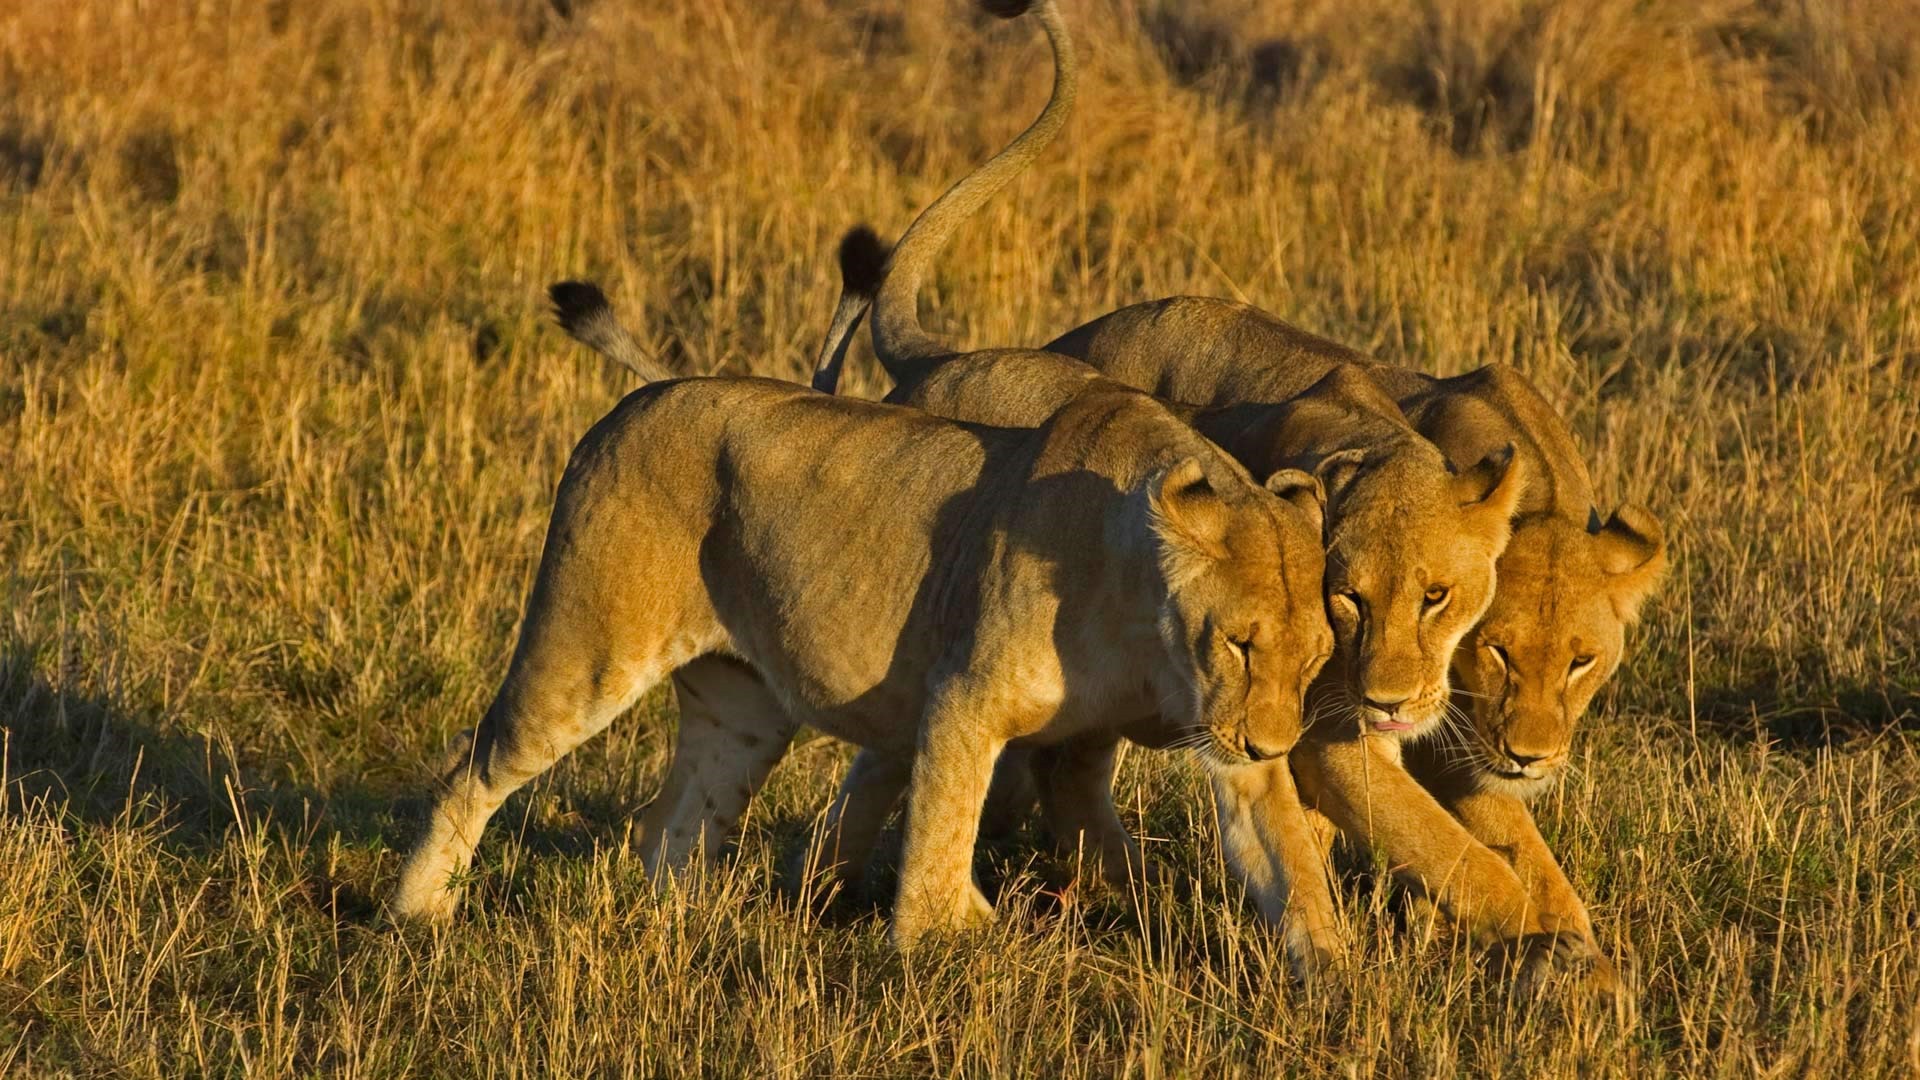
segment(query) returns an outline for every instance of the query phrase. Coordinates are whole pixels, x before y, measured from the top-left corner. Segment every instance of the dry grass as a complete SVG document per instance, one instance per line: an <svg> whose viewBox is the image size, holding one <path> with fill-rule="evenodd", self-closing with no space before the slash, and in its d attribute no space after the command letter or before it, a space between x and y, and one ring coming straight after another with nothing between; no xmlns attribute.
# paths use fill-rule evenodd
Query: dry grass
<svg viewBox="0 0 1920 1080"><path fill-rule="evenodd" d="M0 1072L63 1074L1382 1074L1892 1074L1920 1068L1920 465L1920 19L1908 5L1801 2L1072 0L1090 70L1071 135L955 248L933 300L936 318L971 343L1034 343L1116 304L1181 291L1242 296L1392 360L1448 372L1499 359L1527 369L1565 406L1609 495L1651 501L1678 540L1676 572L1584 735L1579 765L1541 817L1608 934L1638 953L1644 992L1638 1017L1511 1002L1446 935L1399 928L1377 889L1349 893L1364 950L1344 1003L1288 985L1277 943L1227 887L1192 767L1142 752L1122 772L1128 815L1190 883L1177 895L1048 898L1024 847L994 857L1004 918L989 936L900 963L873 907L820 915L781 896L776 868L846 761L839 747L808 742L775 775L725 876L656 900L623 842L660 766L672 704L657 696L498 818L465 919L441 937L372 928L429 757L479 712L501 673L563 455L622 386L543 323L540 287L559 276L594 275L687 367L798 375L831 303L830 242L855 218L890 230L1021 123L1045 93L1044 54L1031 25L991 25L947 3L707 3L85 0L8 5L0 19L0 717ZM863 354L854 388L880 386Z"/></svg>

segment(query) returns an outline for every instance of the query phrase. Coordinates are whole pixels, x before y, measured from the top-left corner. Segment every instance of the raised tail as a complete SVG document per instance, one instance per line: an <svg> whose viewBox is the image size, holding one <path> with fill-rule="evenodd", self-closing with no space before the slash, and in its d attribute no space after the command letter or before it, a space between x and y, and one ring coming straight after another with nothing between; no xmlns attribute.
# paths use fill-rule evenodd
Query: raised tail
<svg viewBox="0 0 1920 1080"><path fill-rule="evenodd" d="M1077 84L1077 67L1071 40L1054 0L981 0L981 6L996 17L1013 18L1031 10L1038 16L1051 47L1055 69L1054 85L1046 106L1033 123L990 160L951 187L913 222L894 250L873 305L873 338L876 356L896 382L903 382L926 362L952 351L927 332L918 319L917 295L936 255L942 250L958 226L1030 164L1060 132L1072 110Z"/></svg>
<svg viewBox="0 0 1920 1080"><path fill-rule="evenodd" d="M818 356L812 382L814 389L830 394L836 391L845 357L862 318L872 303L874 295L886 272L889 248L868 225L859 225L845 233L837 250L841 279L841 292Z"/></svg>
<svg viewBox="0 0 1920 1080"><path fill-rule="evenodd" d="M568 335L606 359L627 367L644 384L678 377L650 354L618 320L605 294L594 283L564 280L549 287L555 320Z"/></svg>

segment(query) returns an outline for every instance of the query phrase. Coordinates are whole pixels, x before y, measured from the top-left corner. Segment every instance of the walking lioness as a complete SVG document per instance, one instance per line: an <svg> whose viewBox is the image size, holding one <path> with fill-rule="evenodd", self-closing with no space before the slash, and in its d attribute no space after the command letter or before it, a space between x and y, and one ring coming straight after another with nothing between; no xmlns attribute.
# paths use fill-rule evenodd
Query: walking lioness
<svg viewBox="0 0 1920 1080"><path fill-rule="evenodd" d="M829 397L791 384L751 378L698 378L656 383L630 395L580 441L562 478L539 571L506 680L478 728L452 757L426 831L405 867L391 907L402 915L447 916L481 829L506 796L602 728L656 682L674 673L715 691L709 708L684 714L670 773L642 823L647 867L654 872L682 865L699 845L716 846L803 723L911 764L908 836L892 933L904 945L928 930L960 926L987 910L970 876L975 827L996 756L1011 739L1047 745L1112 730L1144 742L1192 744L1218 766L1284 757L1299 735L1302 696L1320 650L1292 648L1299 634L1327 634L1314 585L1322 567L1301 514L1142 393L1108 386L1074 399L1037 430L1005 430L958 424L906 409Z"/></svg>

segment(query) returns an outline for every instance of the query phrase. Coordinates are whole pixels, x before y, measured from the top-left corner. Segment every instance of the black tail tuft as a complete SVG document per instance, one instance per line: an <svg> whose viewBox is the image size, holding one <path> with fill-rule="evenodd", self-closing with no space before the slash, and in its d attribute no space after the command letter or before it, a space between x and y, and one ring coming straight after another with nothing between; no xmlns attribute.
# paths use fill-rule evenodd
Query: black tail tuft
<svg viewBox="0 0 1920 1080"><path fill-rule="evenodd" d="M600 288L589 282L563 281L553 284L548 290L553 306L553 314L559 325L571 335L576 335L591 320L611 314L610 302Z"/></svg>
<svg viewBox="0 0 1920 1080"><path fill-rule="evenodd" d="M871 298L876 293L885 275L887 262L891 254L891 248L881 240L872 228L866 225L860 225L850 229L843 237L837 250L843 291Z"/></svg>
<svg viewBox="0 0 1920 1080"><path fill-rule="evenodd" d="M1014 19L1024 14L1032 8L1035 0L979 0L980 7L989 14L1002 19Z"/></svg>

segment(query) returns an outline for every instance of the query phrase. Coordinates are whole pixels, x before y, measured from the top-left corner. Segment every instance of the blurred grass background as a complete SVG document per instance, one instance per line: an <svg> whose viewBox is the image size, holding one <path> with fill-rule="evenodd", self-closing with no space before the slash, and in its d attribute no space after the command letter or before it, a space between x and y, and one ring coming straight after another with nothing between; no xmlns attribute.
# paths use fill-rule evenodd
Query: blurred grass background
<svg viewBox="0 0 1920 1080"><path fill-rule="evenodd" d="M1359 884L1348 895L1363 954L1343 995L1288 986L1280 949L1226 882L1195 769L1172 756L1132 754L1120 780L1130 820L1190 885L1146 897L1050 892L1060 873L1019 847L988 858L1004 917L990 935L903 964L885 947L879 908L822 916L779 895L776 867L845 767L843 748L809 741L774 775L727 874L657 900L624 843L669 745L671 695L658 694L496 818L465 919L440 937L372 928L434 753L480 713L502 672L565 453L626 386L546 324L542 288L562 276L599 278L634 325L685 370L802 375L835 294L830 245L855 220L896 235L916 210L1025 123L1047 92L1047 54L1032 24L991 22L960 2L449 0L82 0L0 9L0 1071L33 1074L1320 1074L1877 1075L1920 1069L1920 399L1920 5L1858 1L1065 0L1088 70L1069 134L955 244L926 300L933 320L966 344L1035 344L1117 305L1180 292L1240 297L1388 360L1445 373L1503 360L1531 374L1579 432L1605 498L1650 502L1675 540L1675 569L1541 820L1609 938L1640 957L1642 1008L1624 1020L1578 1002L1515 1006L1458 941L1397 920L1385 894ZM876 395L885 383L863 350L848 383Z"/></svg>

